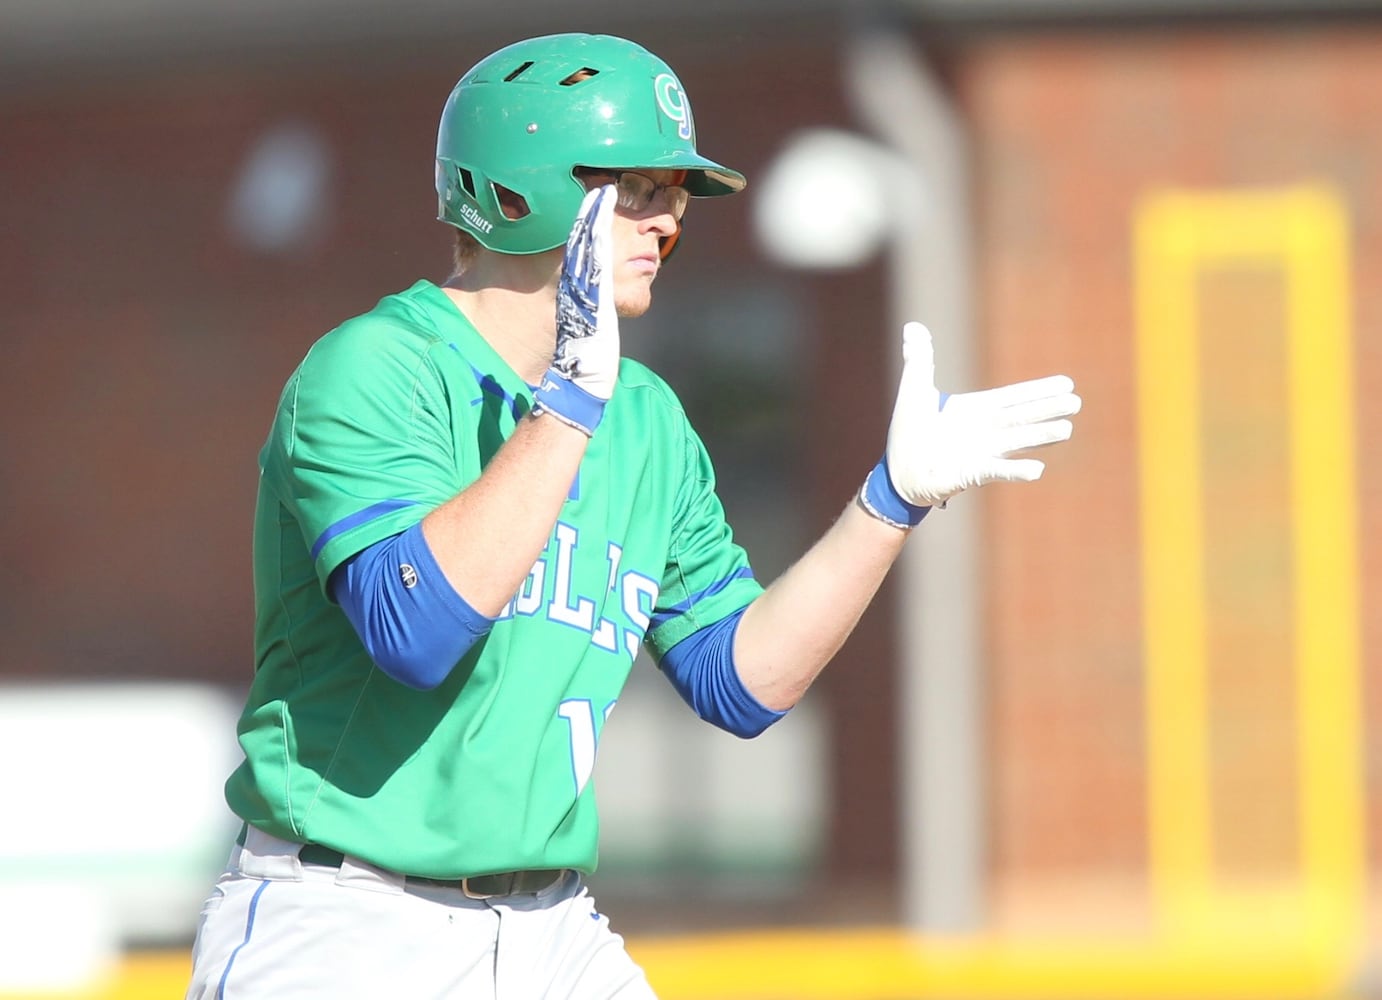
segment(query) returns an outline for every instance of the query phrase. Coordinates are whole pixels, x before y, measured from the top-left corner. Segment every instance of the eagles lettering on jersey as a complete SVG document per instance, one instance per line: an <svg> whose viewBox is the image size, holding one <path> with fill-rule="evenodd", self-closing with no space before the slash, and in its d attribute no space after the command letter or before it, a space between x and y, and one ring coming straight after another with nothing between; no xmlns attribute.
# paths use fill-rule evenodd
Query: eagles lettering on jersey
<svg viewBox="0 0 1382 1000"><path fill-rule="evenodd" d="M500 612L498 621L511 617L544 615L548 620L589 632L593 645L610 652L625 651L631 660L635 657L649 625L659 590L658 580L632 569L621 570L622 547L612 540L605 543L604 561L608 567L608 585L598 599L572 591L573 563L587 556L580 546L580 531L576 526L559 521L554 530L552 543L538 560L515 596ZM601 616L596 624L596 607L605 604L607 594L616 618Z"/></svg>
<svg viewBox="0 0 1382 1000"><path fill-rule="evenodd" d="M255 524L256 672L238 734L247 759L227 782L227 799L239 817L280 838L318 842L392 870L443 878L528 868L595 869L599 826L590 778L599 739L642 643L657 656L689 635L747 605L761 590L724 520L709 459L669 386L637 362L623 359L617 386L547 546L491 629L433 690L410 689L376 668L346 617L327 597L330 573L357 552L408 528L476 480L530 407L532 390L499 357L437 286L424 280L320 338L289 379L263 451Z"/></svg>

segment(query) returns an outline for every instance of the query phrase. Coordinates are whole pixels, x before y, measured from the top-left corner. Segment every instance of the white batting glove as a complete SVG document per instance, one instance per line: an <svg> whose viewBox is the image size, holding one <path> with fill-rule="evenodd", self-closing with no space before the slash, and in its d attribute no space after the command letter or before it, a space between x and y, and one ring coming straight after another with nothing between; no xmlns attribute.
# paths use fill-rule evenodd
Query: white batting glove
<svg viewBox="0 0 1382 1000"><path fill-rule="evenodd" d="M612 222L617 193L611 184L587 192L566 244L556 301L556 343L553 362L535 393L534 412L545 412L589 435L593 435L616 383L620 359L620 339L614 296L614 274L610 262L612 254Z"/></svg>
<svg viewBox="0 0 1382 1000"><path fill-rule="evenodd" d="M884 458L871 472L858 497L866 511L894 526L909 527L919 523L932 506L943 506L950 497L966 489L997 481L1033 481L1041 477L1045 463L1034 458L1010 458L1013 453L1066 440L1072 433L1071 417L1080 411L1081 401L1069 376L1057 375L977 392L947 395L935 387L932 336L922 324L910 321L903 330L903 367Z"/></svg>

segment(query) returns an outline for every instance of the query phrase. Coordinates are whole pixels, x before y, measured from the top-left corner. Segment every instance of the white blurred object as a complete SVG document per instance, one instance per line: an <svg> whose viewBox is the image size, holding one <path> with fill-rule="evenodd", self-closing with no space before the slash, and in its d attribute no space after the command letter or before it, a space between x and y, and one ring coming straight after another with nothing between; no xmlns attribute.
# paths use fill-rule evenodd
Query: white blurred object
<svg viewBox="0 0 1382 1000"><path fill-rule="evenodd" d="M0 884L0 994L22 991L72 991L92 988L113 972L119 952L118 938L107 902L99 890L73 883L37 881L21 885Z"/></svg>
<svg viewBox="0 0 1382 1000"><path fill-rule="evenodd" d="M795 133L750 189L753 227L759 243L769 258L782 265L811 269L832 269L859 266L876 253L900 220L914 218L922 196L923 178L894 152L873 141L843 130L816 128Z"/></svg>
<svg viewBox="0 0 1382 1000"><path fill-rule="evenodd" d="M34 885L61 883L93 893L114 924L116 937L127 942L190 941L199 909L228 851L235 822L222 797L222 783L241 758L234 738L239 705L228 693L208 685L128 682L58 685L0 685L0 750L8 808L0 832L0 889L28 892Z"/></svg>
<svg viewBox="0 0 1382 1000"><path fill-rule="evenodd" d="M305 123L289 122L274 126L257 139L243 166L227 209L227 225L237 241L253 249L271 253L289 252L310 242L322 232L326 221L332 162L327 143L318 129Z"/></svg>

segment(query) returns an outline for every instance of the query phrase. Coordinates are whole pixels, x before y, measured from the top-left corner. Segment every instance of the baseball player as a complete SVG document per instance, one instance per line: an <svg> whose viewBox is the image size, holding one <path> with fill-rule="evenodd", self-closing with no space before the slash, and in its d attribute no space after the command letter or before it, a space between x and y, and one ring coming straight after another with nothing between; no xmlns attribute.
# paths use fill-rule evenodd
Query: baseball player
<svg viewBox="0 0 1382 1000"><path fill-rule="evenodd" d="M1010 454L1067 438L1080 401L1064 376L945 398L934 387L930 334L914 323L904 333L905 366L883 458L831 528L794 566L764 590L726 524L708 456L671 388L649 369L621 355L619 319L643 314L691 199L736 193L744 176L698 153L691 104L675 72L643 47L617 37L569 34L527 39L488 56L460 79L441 114L436 162L440 218L457 229L456 270L442 286L423 279L318 339L286 384L263 452L254 537L256 671L238 731L245 758L226 783L227 800L244 826L199 922L189 998L649 998L653 990L583 886L597 859L597 814L591 774L600 737L641 646L700 717L741 737L756 737L792 707L852 630L916 523L958 491L997 480L1036 480L1043 463Z"/></svg>

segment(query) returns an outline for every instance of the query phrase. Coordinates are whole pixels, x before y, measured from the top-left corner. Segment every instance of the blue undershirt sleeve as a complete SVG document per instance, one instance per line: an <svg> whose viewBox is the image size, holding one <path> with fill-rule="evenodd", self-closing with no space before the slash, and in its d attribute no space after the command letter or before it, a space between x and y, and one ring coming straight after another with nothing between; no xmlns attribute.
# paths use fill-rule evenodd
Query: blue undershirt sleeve
<svg viewBox="0 0 1382 1000"><path fill-rule="evenodd" d="M352 556L333 572L330 581L333 596L344 611L375 664L390 677L410 687L427 691L439 685L474 643L488 632L494 621L471 607L449 584L425 540L419 523L399 534L386 538Z"/></svg>
<svg viewBox="0 0 1382 1000"><path fill-rule="evenodd" d="M739 676L733 658L733 642L744 608L721 620L698 630L669 649L662 658L658 666L700 718L744 739L756 737L787 713L764 707L746 688Z"/></svg>

